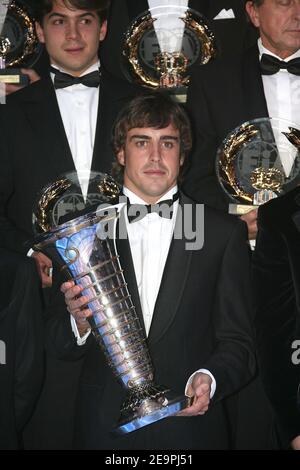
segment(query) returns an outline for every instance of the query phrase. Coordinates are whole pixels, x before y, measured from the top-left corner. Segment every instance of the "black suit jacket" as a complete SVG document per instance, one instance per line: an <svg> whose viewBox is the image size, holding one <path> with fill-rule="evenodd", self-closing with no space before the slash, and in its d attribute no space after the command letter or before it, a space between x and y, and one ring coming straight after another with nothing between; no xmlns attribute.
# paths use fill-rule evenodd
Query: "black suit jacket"
<svg viewBox="0 0 300 470"><path fill-rule="evenodd" d="M60 357L74 359L85 356L85 360L79 386L75 433L75 446L80 448L113 449L203 449L228 447L228 430L221 399L239 388L250 379L254 369L254 362L249 318L250 300L248 269L249 262L245 228L241 222L232 217L219 214L205 207L204 246L201 250L186 250L185 245L188 239L172 240L155 308L148 339L148 344L154 367L156 383L166 385L178 396L183 395L187 378L196 370L203 367L211 371L216 380L217 386L214 404L205 416L192 418L169 418L121 438L111 439L110 432L118 421L124 393L107 364L104 355L91 335L85 346L77 346L70 325L70 319L63 303L62 295L58 292L49 311L48 332L48 348ZM142 323L142 314L129 243L125 240L117 242L126 281ZM191 200L183 197L180 204L192 204Z"/></svg>
<svg viewBox="0 0 300 470"><path fill-rule="evenodd" d="M297 393L300 382L300 367L299 363L300 351L300 309L299 305L300 283L299 255L300 251L300 189L297 188L287 194L260 207L258 214L258 233L256 247L253 257L253 279L255 290L255 319L259 361L262 379L268 396L272 404L279 422L289 441L300 435L300 402L297 410Z"/></svg>
<svg viewBox="0 0 300 470"><path fill-rule="evenodd" d="M0 245L19 252L26 253L29 248L24 246L24 242L32 236L32 210L36 197L43 186L52 181L65 172L76 171L61 117L52 81L49 76L12 95L8 104L0 107L0 125L1 129L0 150L1 171L0 178ZM137 89L124 81L120 82L102 69L99 99L98 116L91 170L109 173L114 157L110 142L113 124L118 112L128 97L136 95Z"/></svg>
<svg viewBox="0 0 300 470"><path fill-rule="evenodd" d="M5 351L4 364L1 355L0 376L0 449L16 449L22 447L22 433L34 410L42 385L44 370L44 355L43 305L41 299L39 278L36 269L34 261L13 253L0 250L0 276L1 280L0 291L1 295L0 308L0 336L1 346L5 343Z"/></svg>
<svg viewBox="0 0 300 470"><path fill-rule="evenodd" d="M215 34L217 41L219 52L218 57L226 59L241 54L247 47L253 44L257 36L255 29L251 27L247 21L243 2L239 0L189 0L188 6L204 15L210 22L211 27ZM121 54L124 35L131 22L140 14L149 9L149 5L147 0L113 0L112 2L109 20L107 37L102 44L100 50L101 61L109 71L120 78L125 77L121 68ZM224 8L228 9L232 8L234 12L235 18L231 19L214 20L214 17Z"/></svg>
<svg viewBox="0 0 300 470"><path fill-rule="evenodd" d="M213 62L202 69L194 70L188 93L187 104L193 124L195 140L194 147L185 177L183 186L186 193L197 201L205 202L221 210L228 210L228 199L217 180L215 169L217 150L229 132L248 120L257 118L268 117L268 111L263 86L262 77L260 71L258 49L256 45L245 52L241 59L225 63Z"/></svg>
<svg viewBox="0 0 300 470"><path fill-rule="evenodd" d="M210 0L208 3L208 7L206 15L209 20L210 20L212 28L215 34L218 46L218 57L222 60L226 60L240 56L245 50L254 44L257 38L257 31L248 20L245 8L245 2L240 0ZM234 18L220 19L213 19L223 10L233 10Z"/></svg>

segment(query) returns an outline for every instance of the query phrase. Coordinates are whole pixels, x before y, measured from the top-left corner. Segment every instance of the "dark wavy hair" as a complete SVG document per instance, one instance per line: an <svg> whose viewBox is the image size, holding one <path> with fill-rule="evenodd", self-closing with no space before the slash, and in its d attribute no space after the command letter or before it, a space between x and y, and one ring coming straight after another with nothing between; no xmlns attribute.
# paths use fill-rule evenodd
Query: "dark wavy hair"
<svg viewBox="0 0 300 470"><path fill-rule="evenodd" d="M113 147L116 158L120 150L124 149L128 131L134 128L149 128L161 129L167 127L171 124L179 131L180 147L180 153L184 160L191 150L192 146L192 135L190 121L182 106L175 102L167 93L160 91L152 92L133 98L122 110L118 116L113 129L112 140ZM113 165L112 174L115 179L122 185L123 179L124 168L117 160Z"/></svg>
<svg viewBox="0 0 300 470"><path fill-rule="evenodd" d="M110 0L60 0L67 8L91 11L96 11L99 17L101 25L107 18L110 5ZM52 11L55 0L37 0L35 8L35 16L37 21L42 25L43 20L45 16Z"/></svg>

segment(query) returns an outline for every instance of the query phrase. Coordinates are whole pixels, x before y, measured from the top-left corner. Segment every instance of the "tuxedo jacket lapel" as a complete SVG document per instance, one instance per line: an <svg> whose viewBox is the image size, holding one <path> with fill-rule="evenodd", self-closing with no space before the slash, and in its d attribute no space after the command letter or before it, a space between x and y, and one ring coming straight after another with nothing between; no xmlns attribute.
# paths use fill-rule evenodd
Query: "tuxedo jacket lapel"
<svg viewBox="0 0 300 470"><path fill-rule="evenodd" d="M42 80L39 87L35 88L31 99L23 104L23 108L27 118L31 126L41 152L48 157L43 159L43 162L47 161L52 168L55 168L55 173L60 174L66 172L75 171L75 167L59 110L56 95L50 77Z"/></svg>
<svg viewBox="0 0 300 470"><path fill-rule="evenodd" d="M262 117L268 117L268 111L267 106L260 69L259 58L259 54L257 46L252 47L245 53L242 67L244 95L246 100L246 112L248 116L247 120Z"/></svg>
<svg viewBox="0 0 300 470"><path fill-rule="evenodd" d="M117 248L120 259L121 267L124 271L125 282L127 283L129 293L131 296L132 301L142 326L144 335L146 336L146 334L143 316L137 284L132 256L129 242L128 238L124 239L117 239ZM122 212L121 212L120 218L124 217ZM121 223L125 223L125 221L121 219Z"/></svg>
<svg viewBox="0 0 300 470"><path fill-rule="evenodd" d="M93 153L91 167L91 171L99 171L99 166L98 162L102 161L103 154L106 152L103 152L102 137L105 131L108 132L110 131L106 129L105 122L106 122L102 112L103 110L102 102L104 95L101 84L100 85L99 96L98 101L97 120L94 141Z"/></svg>
<svg viewBox="0 0 300 470"><path fill-rule="evenodd" d="M186 241L183 233L182 239L172 239L157 299L154 311L148 338L150 347L157 342L165 334L176 315L182 297L184 292L192 257L192 250L186 250ZM175 230L178 227L182 228L182 221L180 217L180 211L178 211ZM184 202L189 202L191 205L191 201L182 196L179 208L181 208L182 215Z"/></svg>
<svg viewBox="0 0 300 470"><path fill-rule="evenodd" d="M112 152L107 151L110 146L110 138L112 131L112 115L111 117L112 110L115 105L112 101L113 97L110 96L107 87L110 78L103 69L101 72L101 79L100 84L98 105L97 120L95 136L91 170L98 171L100 167L102 172L110 172L112 163L111 157Z"/></svg>

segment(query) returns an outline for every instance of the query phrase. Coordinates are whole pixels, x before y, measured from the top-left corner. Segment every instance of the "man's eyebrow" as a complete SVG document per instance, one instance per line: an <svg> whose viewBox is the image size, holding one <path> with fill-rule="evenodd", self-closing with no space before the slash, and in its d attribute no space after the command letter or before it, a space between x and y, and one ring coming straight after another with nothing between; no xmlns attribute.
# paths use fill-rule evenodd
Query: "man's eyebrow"
<svg viewBox="0 0 300 470"><path fill-rule="evenodd" d="M132 135L130 138L130 140L138 139L149 140L151 139L151 137L147 135L144 135L139 134L135 135Z"/></svg>
<svg viewBox="0 0 300 470"><path fill-rule="evenodd" d="M53 11L55 12L50 13L48 17L49 19L55 17L64 18L68 18L68 15L67 15L60 13ZM88 16L90 16L94 18L97 15L93 12L88 12L87 10L87 12L77 15L76 18L80 18Z"/></svg>
<svg viewBox="0 0 300 470"><path fill-rule="evenodd" d="M168 135L163 135L165 136L161 136L160 139L161 140L170 140L179 141L179 137L178 136Z"/></svg>
<svg viewBox="0 0 300 470"><path fill-rule="evenodd" d="M135 140L141 139L144 140L151 140L151 137L147 135L136 134L138 135L133 135L130 137L130 141ZM177 142L179 141L179 137L178 136L168 135L164 135L160 137L160 140L172 140Z"/></svg>

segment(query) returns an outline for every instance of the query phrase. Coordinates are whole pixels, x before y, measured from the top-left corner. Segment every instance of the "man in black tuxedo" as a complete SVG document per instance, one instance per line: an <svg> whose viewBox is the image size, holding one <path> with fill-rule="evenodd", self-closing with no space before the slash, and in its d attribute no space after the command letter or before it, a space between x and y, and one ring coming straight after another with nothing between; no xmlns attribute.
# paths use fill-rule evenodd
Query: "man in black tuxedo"
<svg viewBox="0 0 300 470"><path fill-rule="evenodd" d="M181 412L179 417L171 417L119 438L112 438L110 433L117 422L124 393L93 336L87 318L92 312L84 307L88 297L80 296L81 288L68 281L61 286L65 296L68 312L59 289L50 308L47 329L47 341L50 351L66 359L84 358L77 405L75 432L75 447L82 449L221 449L229 447L228 425L223 399L250 379L255 366L252 350L251 327L249 321L249 259L246 240L246 228L239 220L205 207L203 219L196 216L199 207L177 190L177 177L191 146L190 122L182 108L166 95L157 93L135 98L124 109L117 120L113 138L118 170L123 180L123 192L131 204L152 204L169 199L173 210L168 210L169 218L150 211L145 217L132 220L127 215L127 204L122 206L120 224L124 224L128 238L117 240L118 250L126 281L145 335L148 337L148 344L154 367L156 382L164 384L179 396L185 392L194 399L193 404ZM196 238L204 229L204 244L192 244L189 248L187 231L180 237L182 219L186 219L188 210L195 223Z"/></svg>
<svg viewBox="0 0 300 470"><path fill-rule="evenodd" d="M299 2L287 2L281 3L274 0L246 1L246 8L253 24L259 29L260 37L258 45L246 50L241 60L229 61L222 64L215 62L200 70L196 70L190 84L188 96L188 104L192 117L197 140L193 154L190 169L186 174L184 186L185 192L198 201L204 201L221 210L227 211L229 201L216 178L215 165L217 150L228 133L247 120L263 117L269 117L285 119L300 124L299 92L300 80L298 76L285 69L274 68L271 71L265 63L271 56L287 61L300 56ZM256 211L244 216L248 224L249 238L256 238ZM263 58L262 67L259 61Z"/></svg>
<svg viewBox="0 0 300 470"><path fill-rule="evenodd" d="M219 58L227 58L240 53L244 50L246 46L254 43L256 35L255 29L250 26L246 19L246 15L241 0L190 0L185 2L181 0L169 1L170 5L185 5L203 14L210 22L212 29L216 36L219 49ZM108 22L109 26L109 30L100 52L102 61L109 71L115 75L122 78L124 75L120 66L122 46L124 34L131 22L140 14L149 9L149 5L154 4L146 0L112 0L111 9ZM168 2L161 0L160 5L167 5Z"/></svg>
<svg viewBox="0 0 300 470"><path fill-rule="evenodd" d="M202 201L227 213L229 201L216 178L215 166L217 150L228 133L247 120L265 117L285 118L296 123L300 122L299 91L300 81L299 76L293 74L284 69L277 69L277 73L266 75L266 66L263 71L259 59L264 55L271 55L286 61L300 56L299 2L279 2L271 0L258 0L246 3L247 12L260 33L258 45L246 51L241 60L226 62L222 64L213 63L195 73L191 82L188 98L188 105L192 115L197 142L191 160L191 165L184 179L184 191L198 201ZM252 427L258 427L258 421L251 425L256 409L260 420L265 416L265 426L269 427L270 418L265 414L268 404L263 397L260 384L253 382L241 397L241 401L247 399L242 411L250 410L251 415L245 419L247 426L242 425L241 429L242 433ZM257 230L256 221L257 215L255 211L247 215L249 238L255 238ZM261 433L256 433L257 439L256 446L265 445L266 441ZM253 397L253 409L248 406L250 392ZM277 444L271 438L271 446ZM262 421L260 421L259 428L263 429ZM249 440L247 435L245 442Z"/></svg>
<svg viewBox="0 0 300 470"><path fill-rule="evenodd" d="M49 54L52 67L48 76L10 96L7 105L1 106L1 138L0 215L0 246L25 254L28 250L24 243L32 236L32 209L36 196L43 186L65 172L77 171L83 192L87 189L82 186L81 174L87 175L91 171L110 172L113 155L110 146L111 129L117 113L128 95L136 94L136 89L125 82L121 82L111 77L102 67L99 73L98 48L106 33L106 19L109 0L100 0L83 3L79 10L71 1L53 0L52 2L40 1L36 8L38 21L37 30L40 41L44 43ZM51 280L47 274L50 267L49 263L42 255L34 254L44 285L49 287ZM76 81L84 75L88 75L89 83ZM65 76L60 73L66 73L72 76Z"/></svg>
<svg viewBox="0 0 300 470"><path fill-rule="evenodd" d="M258 348L258 358L262 377L267 394L272 404L286 441L286 445L299 450L300 445L300 312L298 299L299 293L299 261L300 219L300 192L298 187L287 194L264 205L258 210L258 232L256 249L253 258L253 275L255 291L256 328Z"/></svg>
<svg viewBox="0 0 300 470"><path fill-rule="evenodd" d="M0 107L0 126L1 130L0 147L1 170L0 175L0 246L26 255L29 248L24 243L32 237L32 210L36 197L43 186L65 172L77 171L77 175L86 174L91 170L109 172L113 158L110 142L111 129L116 115L128 95L135 93L135 88L112 77L102 67L99 75L98 48L106 32L107 0L96 0L79 2L58 0L50 1L42 0L36 5L38 22L37 29L40 41L44 43L48 51L53 69L46 77L9 97L7 104ZM72 425L72 407L80 365L56 361L48 355L44 388L33 421L28 429L25 446L29 448L66 448L70 446L69 429ZM33 253L44 285L49 286L52 280L48 274L52 262L42 255ZM76 82L77 77L88 74L91 87ZM73 76L60 75L59 71ZM64 83L67 88L60 88Z"/></svg>

